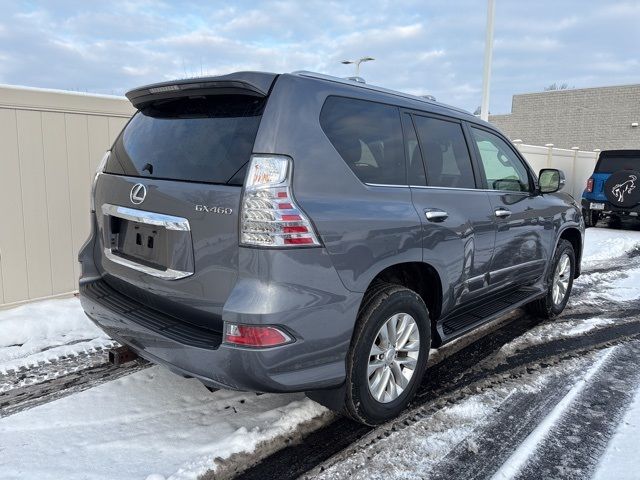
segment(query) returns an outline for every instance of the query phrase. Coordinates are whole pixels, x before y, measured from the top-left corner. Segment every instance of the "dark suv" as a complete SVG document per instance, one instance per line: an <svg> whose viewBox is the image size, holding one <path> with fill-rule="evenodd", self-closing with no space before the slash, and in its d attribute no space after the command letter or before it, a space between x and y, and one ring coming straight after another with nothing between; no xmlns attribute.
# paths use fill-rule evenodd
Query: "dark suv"
<svg viewBox="0 0 640 480"><path fill-rule="evenodd" d="M586 226L594 226L602 216L607 215L614 220L618 220L624 216L638 217L640 213L640 150L609 150L601 152L592 175L588 180L582 199L582 207Z"/></svg>
<svg viewBox="0 0 640 480"><path fill-rule="evenodd" d="M145 358L211 387L266 392L306 392L310 397L361 422L376 424L395 416L407 405L422 379L430 350L524 304L545 318L553 317L565 308L574 278L579 276L584 227L580 209L570 196L558 192L565 180L559 170L543 170L538 178L520 154L497 129L467 113L429 100L345 80L303 72L287 74L244 72L225 76L175 81L142 87L126 94L138 111L106 154L93 184L92 234L81 252L80 296L86 313L104 331Z"/></svg>

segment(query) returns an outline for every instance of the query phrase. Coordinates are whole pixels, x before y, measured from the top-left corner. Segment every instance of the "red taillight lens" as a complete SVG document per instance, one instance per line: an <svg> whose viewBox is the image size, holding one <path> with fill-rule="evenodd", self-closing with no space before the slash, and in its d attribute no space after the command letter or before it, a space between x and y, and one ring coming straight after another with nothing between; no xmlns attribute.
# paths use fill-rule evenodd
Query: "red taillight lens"
<svg viewBox="0 0 640 480"><path fill-rule="evenodd" d="M249 246L279 247L320 246L320 241L309 219L297 204L291 191L292 171L292 160L288 157L277 155L254 155L251 160L242 201L240 232L240 244Z"/></svg>
<svg viewBox="0 0 640 480"><path fill-rule="evenodd" d="M589 178L587 182L586 191L589 193L593 192L594 186L594 180L593 178Z"/></svg>
<svg viewBox="0 0 640 480"><path fill-rule="evenodd" d="M225 329L224 342L231 344L254 347L271 347L290 343L292 339L286 334L277 328L269 326L257 326L230 324L225 324Z"/></svg>

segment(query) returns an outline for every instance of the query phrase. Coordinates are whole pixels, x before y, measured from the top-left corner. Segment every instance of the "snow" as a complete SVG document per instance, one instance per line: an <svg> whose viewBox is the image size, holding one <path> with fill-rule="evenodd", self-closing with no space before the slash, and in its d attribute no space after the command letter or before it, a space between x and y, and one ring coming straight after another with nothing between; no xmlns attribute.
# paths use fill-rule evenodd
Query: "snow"
<svg viewBox="0 0 640 480"><path fill-rule="evenodd" d="M53 479L95 479L114 478L123 479L168 478L172 480L194 479L216 466L216 458L226 458L237 452L251 452L261 443L292 433L301 423L326 414L326 410L301 394L263 395L225 391L209 392L198 381L181 378L160 367L153 367L47 404L0 419L0 478L6 480L22 478Z"/></svg>
<svg viewBox="0 0 640 480"><path fill-rule="evenodd" d="M613 478L617 480L637 480L638 476L638 446L640 443L640 387L636 392L635 397L622 421L619 425L614 436L610 441L593 477L593 480L608 480Z"/></svg>
<svg viewBox="0 0 640 480"><path fill-rule="evenodd" d="M56 359L64 355L68 356L83 352L93 351L97 348L111 346L114 342L86 317L77 298L68 298L64 299L55 299L32 303L6 310L0 310L0 373L5 373L10 370Z"/></svg>
<svg viewBox="0 0 640 480"><path fill-rule="evenodd" d="M588 228L585 234L585 242L583 254L583 260L587 265L594 262L603 261L607 261L623 255L635 249L640 247L640 232L636 231L608 229L604 228Z"/></svg>

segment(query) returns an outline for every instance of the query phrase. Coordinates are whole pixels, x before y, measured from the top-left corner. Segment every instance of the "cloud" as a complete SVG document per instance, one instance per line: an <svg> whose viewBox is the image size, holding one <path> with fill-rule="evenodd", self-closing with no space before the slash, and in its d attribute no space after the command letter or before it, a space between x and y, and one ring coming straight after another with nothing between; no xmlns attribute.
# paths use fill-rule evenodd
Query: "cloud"
<svg viewBox="0 0 640 480"><path fill-rule="evenodd" d="M442 101L472 110L480 103L486 3L475 0L440 2L374 0L353 2L310 0L303 2L282 0L225 2L219 1L133 1L91 2L72 0L18 2L0 0L0 82L101 93L120 94L138 85L199 74L215 75L243 69L283 72L306 69L341 76L351 75L354 67L341 65L339 61L369 55L377 59L362 65L361 74L371 83L418 94L432 94ZM566 82L577 87L639 82L640 72L636 51L639 40L640 5L630 2L539 1L535 2L497 2L494 59L492 74L491 112L509 112L512 94L539 90L553 82Z"/></svg>

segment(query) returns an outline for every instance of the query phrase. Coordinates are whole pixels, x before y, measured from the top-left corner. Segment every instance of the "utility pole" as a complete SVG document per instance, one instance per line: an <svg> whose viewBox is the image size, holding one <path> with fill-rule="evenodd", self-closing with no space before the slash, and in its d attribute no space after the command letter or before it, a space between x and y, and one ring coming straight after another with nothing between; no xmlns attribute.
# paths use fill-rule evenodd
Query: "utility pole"
<svg viewBox="0 0 640 480"><path fill-rule="evenodd" d="M480 116L482 120L488 121L489 113L489 97L490 91L491 69L493 45L494 16L495 12L495 0L488 0L487 20L483 72L482 99Z"/></svg>

